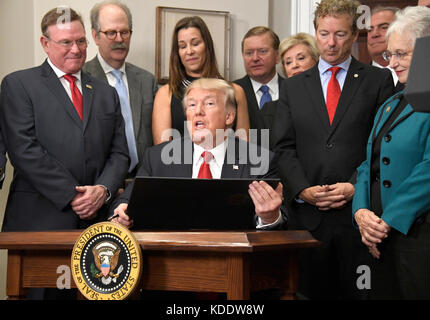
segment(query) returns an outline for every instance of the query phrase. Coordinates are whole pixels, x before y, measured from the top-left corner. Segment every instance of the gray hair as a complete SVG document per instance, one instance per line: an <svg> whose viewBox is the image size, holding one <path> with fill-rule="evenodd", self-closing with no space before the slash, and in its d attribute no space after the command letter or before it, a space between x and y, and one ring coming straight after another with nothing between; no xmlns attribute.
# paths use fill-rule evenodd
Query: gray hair
<svg viewBox="0 0 430 320"><path fill-rule="evenodd" d="M391 6L384 6L378 5L372 9L371 14L372 16L377 13L380 12L385 11L389 11L395 14L400 10L400 8Z"/></svg>
<svg viewBox="0 0 430 320"><path fill-rule="evenodd" d="M410 6L401 10L396 13L396 20L392 23L387 31L386 36L387 40L392 33L402 34L407 33L412 46L414 46L416 39L422 37L430 35L430 8L425 7L421 6Z"/></svg>
<svg viewBox="0 0 430 320"><path fill-rule="evenodd" d="M124 11L127 16L130 31L131 29L132 31L132 16L131 12L128 7L124 4L118 1L112 0L107 0L109 1L105 1L95 4L91 10L90 14L91 26L96 32L97 34L100 32L99 17L100 10L105 6L108 5L114 5L120 8Z"/></svg>

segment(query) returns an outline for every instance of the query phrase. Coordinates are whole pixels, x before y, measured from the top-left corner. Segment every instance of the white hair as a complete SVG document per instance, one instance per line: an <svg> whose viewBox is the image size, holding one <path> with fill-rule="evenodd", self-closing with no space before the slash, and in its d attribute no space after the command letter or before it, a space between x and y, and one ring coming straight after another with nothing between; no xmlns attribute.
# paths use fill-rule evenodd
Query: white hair
<svg viewBox="0 0 430 320"><path fill-rule="evenodd" d="M390 26L386 33L386 37L388 40L392 33L403 34L408 37L413 47L417 38L428 36L430 35L430 8L425 7L421 6L410 6L401 10L396 13L396 19Z"/></svg>

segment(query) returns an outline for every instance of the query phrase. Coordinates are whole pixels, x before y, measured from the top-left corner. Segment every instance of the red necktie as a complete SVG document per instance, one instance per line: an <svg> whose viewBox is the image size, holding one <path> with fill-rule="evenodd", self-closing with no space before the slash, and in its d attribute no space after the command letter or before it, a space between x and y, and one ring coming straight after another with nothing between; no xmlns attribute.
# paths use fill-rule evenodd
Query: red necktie
<svg viewBox="0 0 430 320"><path fill-rule="evenodd" d="M83 100L82 95L78 88L76 84L76 77L72 75L68 74L67 73L64 77L70 84L70 86L72 98L73 103L78 114L81 120L83 120Z"/></svg>
<svg viewBox="0 0 430 320"><path fill-rule="evenodd" d="M337 73L342 69L339 67L332 67L328 69L332 72L332 75L328 84L327 91L327 99L326 104L327 110L329 117L330 125L331 125L335 114L338 103L339 98L341 94L341 91L339 83L336 77Z"/></svg>
<svg viewBox="0 0 430 320"><path fill-rule="evenodd" d="M199 170L198 179L212 179L212 175L210 170L209 163L213 156L210 152L205 152L207 151L203 152L201 156L204 160Z"/></svg>

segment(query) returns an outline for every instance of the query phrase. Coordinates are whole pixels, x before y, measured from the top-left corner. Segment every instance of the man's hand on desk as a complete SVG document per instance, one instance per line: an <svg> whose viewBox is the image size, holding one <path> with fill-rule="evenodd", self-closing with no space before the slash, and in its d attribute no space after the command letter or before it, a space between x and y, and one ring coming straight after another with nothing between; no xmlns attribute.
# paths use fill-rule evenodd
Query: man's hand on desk
<svg viewBox="0 0 430 320"><path fill-rule="evenodd" d="M127 228L131 228L133 226L134 222L127 214L128 203L120 203L114 211L114 216L109 220L112 222L120 224Z"/></svg>

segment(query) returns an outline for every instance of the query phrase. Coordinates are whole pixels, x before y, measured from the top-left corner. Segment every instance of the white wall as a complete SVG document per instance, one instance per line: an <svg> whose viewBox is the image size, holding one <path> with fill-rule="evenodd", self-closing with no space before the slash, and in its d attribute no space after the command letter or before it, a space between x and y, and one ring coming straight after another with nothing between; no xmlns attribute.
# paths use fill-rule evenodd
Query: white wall
<svg viewBox="0 0 430 320"><path fill-rule="evenodd" d="M0 40L2 51L0 58L0 80L7 74L13 71L30 67L34 65L33 32L33 5L32 1L24 0L0 0ZM7 170L6 181L4 181L3 187L0 191L0 228L1 226L9 187L13 170L8 163ZM0 250L0 299L5 299L6 275L6 268L7 256L5 250Z"/></svg>

